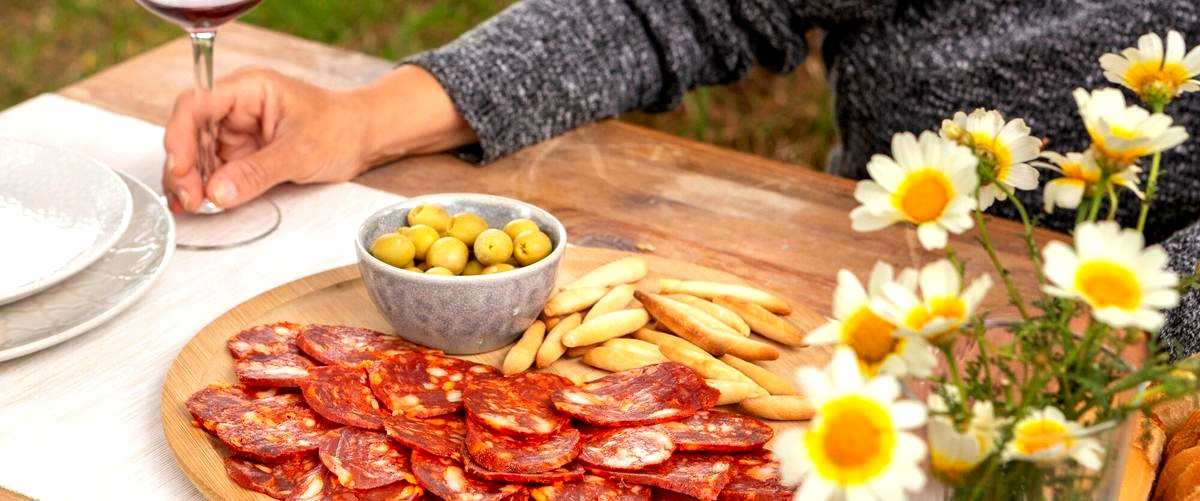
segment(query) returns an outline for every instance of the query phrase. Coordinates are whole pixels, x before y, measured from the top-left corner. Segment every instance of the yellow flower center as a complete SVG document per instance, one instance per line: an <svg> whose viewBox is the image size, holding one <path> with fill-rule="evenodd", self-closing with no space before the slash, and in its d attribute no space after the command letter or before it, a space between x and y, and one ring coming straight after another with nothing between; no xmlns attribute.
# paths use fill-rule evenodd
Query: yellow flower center
<svg viewBox="0 0 1200 501"><path fill-rule="evenodd" d="M1064 177L1082 180L1090 184L1098 182L1100 175L1099 171L1086 171L1081 163L1073 162L1068 162L1060 165Z"/></svg>
<svg viewBox="0 0 1200 501"><path fill-rule="evenodd" d="M930 168L910 172L893 195L893 205L911 222L918 224L938 219L954 195L954 189L948 177L940 171Z"/></svg>
<svg viewBox="0 0 1200 501"><path fill-rule="evenodd" d="M1063 453L1070 449L1073 439L1064 424L1055 420L1043 418L1026 420L1017 425L1014 431L1014 447L1023 454L1032 454L1058 446L1063 446Z"/></svg>
<svg viewBox="0 0 1200 501"><path fill-rule="evenodd" d="M880 365L892 354L899 351L901 347L901 341L893 335L896 327L877 315L864 305L843 321L842 341L854 350L861 366L868 375L873 375L877 372Z"/></svg>
<svg viewBox="0 0 1200 501"><path fill-rule="evenodd" d="M1093 260L1082 263L1077 269L1075 275L1075 287L1089 303L1098 308L1109 307L1116 307L1126 310L1134 310L1140 306L1142 294L1140 284L1135 274L1130 270L1116 263L1103 260Z"/></svg>
<svg viewBox="0 0 1200 501"><path fill-rule="evenodd" d="M961 459L946 455L935 449L931 449L930 455L932 468L944 482L954 485L961 485L966 475L976 467L978 463L974 463Z"/></svg>
<svg viewBox="0 0 1200 501"><path fill-rule="evenodd" d="M821 408L819 425L805 434L804 440L818 474L840 485L853 485L865 483L877 477L891 463L897 439L897 434L888 410L880 403L860 395L850 395L827 401Z"/></svg>
<svg viewBox="0 0 1200 501"><path fill-rule="evenodd" d="M1012 163L1012 154L1005 144L999 142L996 138L981 132L972 132L972 138L973 144L977 150L981 150L991 157L996 168L996 178L1003 181L1007 179L1008 173Z"/></svg>
<svg viewBox="0 0 1200 501"><path fill-rule="evenodd" d="M920 329L937 317L954 320L951 327L959 325L966 315L966 303L959 298L951 295L932 298L923 305L916 306L907 313L904 320L905 325L914 330Z"/></svg>
<svg viewBox="0 0 1200 501"><path fill-rule="evenodd" d="M1131 88L1140 94L1147 94L1159 88L1174 94L1189 78L1189 73L1183 65L1178 63L1165 63L1155 60L1133 62L1125 73L1124 78Z"/></svg>

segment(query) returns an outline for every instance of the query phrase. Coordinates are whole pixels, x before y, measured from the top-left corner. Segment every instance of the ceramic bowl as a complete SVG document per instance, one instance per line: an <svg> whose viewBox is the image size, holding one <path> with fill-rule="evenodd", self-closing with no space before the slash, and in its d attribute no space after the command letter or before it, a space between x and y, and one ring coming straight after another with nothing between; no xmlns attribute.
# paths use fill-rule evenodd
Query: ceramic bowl
<svg viewBox="0 0 1200 501"><path fill-rule="evenodd" d="M558 267L566 245L567 237L564 225L545 210L517 200L484 194L438 194L416 197L380 210L368 218L360 228L355 244L360 270L371 299L399 336L416 343L454 354L475 354L493 350L512 342L536 319L555 284ZM525 218L533 220L550 238L554 246L551 254L534 264L502 273L472 276L441 276L416 273L391 266L373 257L367 249L377 237L406 225L407 211L422 204L439 204L452 214L464 211L473 212L485 219L491 228L501 228L512 219Z"/></svg>

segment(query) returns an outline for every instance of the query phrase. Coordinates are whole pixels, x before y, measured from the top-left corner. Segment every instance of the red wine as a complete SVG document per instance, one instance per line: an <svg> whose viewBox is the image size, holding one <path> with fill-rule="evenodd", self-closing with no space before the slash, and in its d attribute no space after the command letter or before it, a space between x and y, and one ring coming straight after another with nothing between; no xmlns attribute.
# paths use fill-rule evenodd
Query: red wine
<svg viewBox="0 0 1200 501"><path fill-rule="evenodd" d="M239 16L259 4L262 0L136 0L144 7L162 17L178 24L188 30L193 31L214 28Z"/></svg>

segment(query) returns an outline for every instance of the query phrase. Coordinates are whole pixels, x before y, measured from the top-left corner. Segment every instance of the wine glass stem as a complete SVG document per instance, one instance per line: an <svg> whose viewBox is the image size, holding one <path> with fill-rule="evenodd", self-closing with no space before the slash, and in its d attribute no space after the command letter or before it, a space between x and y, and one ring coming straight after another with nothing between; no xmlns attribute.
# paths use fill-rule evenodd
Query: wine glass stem
<svg viewBox="0 0 1200 501"><path fill-rule="evenodd" d="M213 73L213 51L216 35L216 31L194 31L190 33L193 50L195 81L195 94L197 109L202 110L203 123L199 132L197 156L197 166L203 183L206 187L210 176L216 169L218 162L216 153L217 139L216 123L211 119L211 96L214 84ZM200 212L209 214L223 211L220 207L210 201L206 196L201 205Z"/></svg>

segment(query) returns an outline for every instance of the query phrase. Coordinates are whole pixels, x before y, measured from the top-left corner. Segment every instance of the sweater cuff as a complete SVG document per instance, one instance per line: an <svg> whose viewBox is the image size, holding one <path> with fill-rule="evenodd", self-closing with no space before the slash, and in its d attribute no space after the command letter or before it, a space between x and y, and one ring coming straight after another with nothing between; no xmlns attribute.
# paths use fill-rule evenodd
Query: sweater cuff
<svg viewBox="0 0 1200 501"><path fill-rule="evenodd" d="M1190 291L1181 295L1179 305L1167 312L1167 319L1160 333L1161 341L1169 351L1174 359L1184 358L1200 351L1200 292ZM1170 257L1169 268L1182 277L1190 276L1195 271L1200 255L1200 222L1193 224L1171 236L1163 244Z"/></svg>

